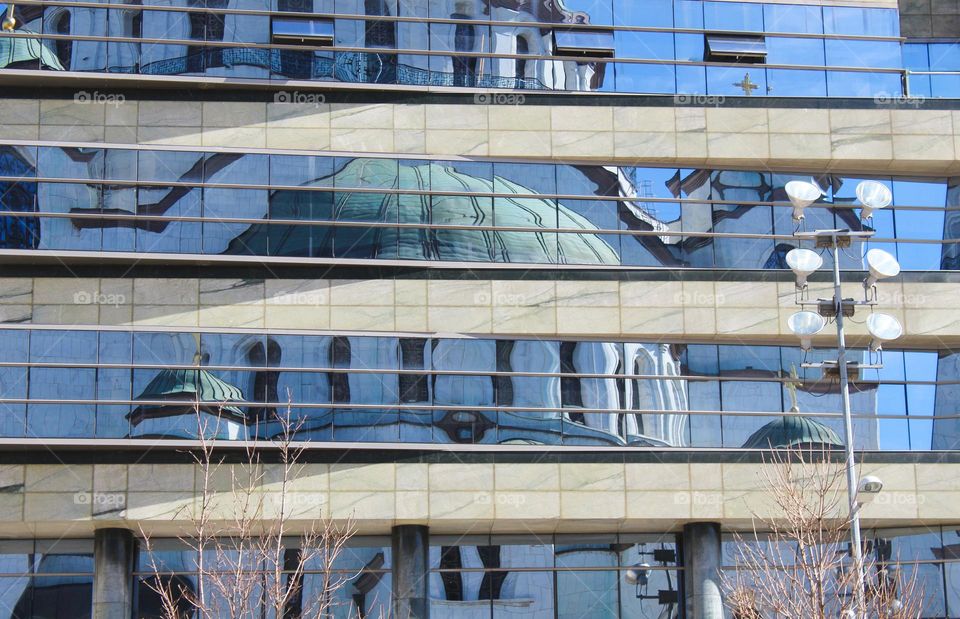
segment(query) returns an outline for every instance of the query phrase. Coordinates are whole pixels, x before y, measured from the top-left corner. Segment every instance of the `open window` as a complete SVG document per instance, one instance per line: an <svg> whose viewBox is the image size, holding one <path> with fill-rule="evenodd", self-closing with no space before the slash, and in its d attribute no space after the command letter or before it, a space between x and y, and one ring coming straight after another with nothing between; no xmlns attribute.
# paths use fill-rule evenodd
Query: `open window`
<svg viewBox="0 0 960 619"><path fill-rule="evenodd" d="M614 57L614 37L612 31L573 29L568 30L554 30L554 53L558 56L587 57Z"/></svg>
<svg viewBox="0 0 960 619"><path fill-rule="evenodd" d="M760 35L748 35L716 34L706 33L705 38L705 60L708 61L747 64L760 64L766 62L767 54L767 49L764 36Z"/></svg>
<svg viewBox="0 0 960 619"><path fill-rule="evenodd" d="M313 46L332 46L334 42L334 23L332 19L310 18L274 17L271 24L272 41L275 43L308 45Z"/></svg>

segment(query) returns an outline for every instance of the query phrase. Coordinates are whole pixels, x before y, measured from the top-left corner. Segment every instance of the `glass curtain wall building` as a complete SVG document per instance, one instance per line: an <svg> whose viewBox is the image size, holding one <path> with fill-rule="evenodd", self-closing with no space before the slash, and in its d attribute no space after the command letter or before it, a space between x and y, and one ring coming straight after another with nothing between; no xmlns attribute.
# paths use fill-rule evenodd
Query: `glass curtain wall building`
<svg viewBox="0 0 960 619"><path fill-rule="evenodd" d="M722 599L695 593L736 569L737 534L750 529L772 452L800 447L838 455L851 440L862 472L882 477L885 491L864 511L864 554L914 576L923 588L923 618L960 617L960 325L955 310L960 293L960 47L955 39L917 35L892 0L808 4L687 0L149 0L134 2L24 1L0 5L10 27L0 32L0 518L0 617L146 619L162 616L162 604L148 583L157 559L169 584L209 595L196 549L176 538L199 488L189 458L207 444L232 458L252 443L271 458L289 410L308 473L291 496L316 517L354 523L358 531L335 562L305 565L302 596L319 598L331 573L345 582L332 596L335 617L586 618L698 619L722 611ZM832 322L805 352L785 324L797 301L832 295L832 255L796 234L825 228L870 236L838 253L843 297L867 300L847 324L852 436L845 436L841 384L820 364L839 355ZM903 337L874 351L864 319L873 310L891 313L904 325ZM797 247L818 250L825 263L799 293L785 255ZM893 254L903 273L865 286L873 248ZM811 182L822 192L798 220L785 187L792 181ZM889 188L893 204L867 214L857 188L865 180ZM118 603L100 586L116 573L121 595ZM299 520L286 543L298 553Z"/></svg>

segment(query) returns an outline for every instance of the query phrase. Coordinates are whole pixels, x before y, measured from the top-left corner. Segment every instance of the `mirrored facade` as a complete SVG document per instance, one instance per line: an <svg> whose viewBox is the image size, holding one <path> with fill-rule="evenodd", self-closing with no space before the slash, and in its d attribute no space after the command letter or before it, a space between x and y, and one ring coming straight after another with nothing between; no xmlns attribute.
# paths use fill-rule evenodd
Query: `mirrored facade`
<svg viewBox="0 0 960 619"><path fill-rule="evenodd" d="M700 169L398 159L54 147L0 146L0 250L61 250L245 257L583 265L680 268L785 269L784 255L796 245L796 228L783 186L792 179L815 180L826 195L806 211L805 229L843 228L863 230L855 190L862 178L839 175ZM896 255L905 270L960 270L960 194L953 179L873 177L891 188L895 206L876 213L870 225L876 236L857 251L881 247ZM862 260L845 251L842 268L861 270Z"/></svg>
<svg viewBox="0 0 960 619"><path fill-rule="evenodd" d="M577 0L520 2L515 0L363 0L178 0L135 7L83 6L67 2L17 7L20 26L15 37L0 33L0 68L164 76L221 77L268 80L301 80L497 89L709 94L731 96L873 97L902 95L903 66L897 11L890 8L813 6L794 4L684 0L648 0L640 5L629 0Z"/></svg>
<svg viewBox="0 0 960 619"><path fill-rule="evenodd" d="M790 377L803 360L799 349L770 346L365 336L47 330L0 329L4 366L0 368L0 404L4 437L140 438L185 439L205 435L230 440L278 438L284 430L280 421L289 411L297 439L321 442L386 442L472 444L754 448L813 446L830 449L843 445L838 384L814 370L803 370L799 387ZM887 350L884 370L871 370L853 385L854 440L858 449L914 450L953 449L954 419L936 419L936 415L955 415L955 354ZM835 351L817 349L805 361L831 358ZM868 363L866 351L850 351L853 358ZM805 416L782 415L796 404Z"/></svg>
<svg viewBox="0 0 960 619"><path fill-rule="evenodd" d="M677 599L683 592L678 535L666 534L592 534L545 536L526 535L462 536L432 536L429 554L431 615L462 618L516 617L569 618L588 616L617 617L680 617ZM92 585L92 540L6 540L0 546L3 616L69 618L88 617ZM923 617L955 617L960 609L960 534L951 527L936 527L864 530L865 545L872 561L904 571L904 578L915 579L924 599ZM389 537L355 536L335 559L332 573L344 581L332 608L335 617L375 616L388 609L391 590L391 551ZM196 556L175 539L155 539L152 554L140 552L134 574L139 580L136 611L138 617L158 616L157 600L144 581L152 576L151 555L168 578L194 591L197 587ZM731 537L722 544L725 570L737 569L737 544ZM304 579L304 596L308 600L315 580L323 577L318 565L308 566ZM641 567L636 585L624 580L626 569Z"/></svg>

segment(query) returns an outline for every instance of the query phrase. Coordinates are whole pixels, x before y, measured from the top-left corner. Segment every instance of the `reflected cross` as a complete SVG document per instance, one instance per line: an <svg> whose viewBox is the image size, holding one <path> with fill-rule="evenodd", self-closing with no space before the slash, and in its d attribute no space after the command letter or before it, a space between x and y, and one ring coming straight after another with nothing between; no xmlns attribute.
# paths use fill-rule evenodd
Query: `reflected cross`
<svg viewBox="0 0 960 619"><path fill-rule="evenodd" d="M749 73L745 73L744 77L742 81L731 84L742 89L746 96L751 96L753 90L759 89L759 86L751 81Z"/></svg>

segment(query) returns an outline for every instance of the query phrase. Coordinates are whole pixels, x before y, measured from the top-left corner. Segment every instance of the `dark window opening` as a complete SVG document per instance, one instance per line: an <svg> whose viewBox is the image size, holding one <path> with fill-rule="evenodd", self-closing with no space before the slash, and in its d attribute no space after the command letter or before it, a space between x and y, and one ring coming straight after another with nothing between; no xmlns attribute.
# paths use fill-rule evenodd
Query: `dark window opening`
<svg viewBox="0 0 960 619"><path fill-rule="evenodd" d="M61 64L65 69L69 70L71 65L72 51L73 42L69 39L57 39L55 42L55 53ZM71 14L65 10L58 18L55 24L54 28L56 35L71 35Z"/></svg>
<svg viewBox="0 0 960 619"><path fill-rule="evenodd" d="M330 354L331 366L334 368L349 368L351 359L351 347L349 339L341 336L333 337L331 345ZM349 375L344 372L334 372L329 374L331 397L332 402L337 403L350 403L350 396Z"/></svg>
<svg viewBox="0 0 960 619"><path fill-rule="evenodd" d="M463 601L463 583L462 574L458 571L440 571L441 579L444 589L446 600L457 601ZM459 547L455 546L442 546L440 558L440 570L458 570L462 569L462 560Z"/></svg>
<svg viewBox="0 0 960 619"><path fill-rule="evenodd" d="M475 85L478 57L464 57L454 56L453 61L454 86L470 87ZM456 24L454 35L454 49L458 52L471 52L475 50L477 40L476 27L472 24ZM467 14L453 13L450 18L468 20L473 18Z"/></svg>
<svg viewBox="0 0 960 619"><path fill-rule="evenodd" d="M263 403L275 403L280 401L278 388L279 372L272 370L258 370L254 372L252 393L254 402ZM266 347L259 342L250 348L247 355L249 364L253 367L279 367L281 359L281 348L274 340L268 339ZM251 421L268 421L276 418L276 409L272 407L250 407L248 416Z"/></svg>
<svg viewBox="0 0 960 619"><path fill-rule="evenodd" d="M504 582L509 573L506 571L500 571L501 565L500 546L478 546L477 551L484 568L497 571L485 572L481 582L478 598L482 600L499 600Z"/></svg>
<svg viewBox="0 0 960 619"><path fill-rule="evenodd" d="M498 375L495 377L496 397L496 401L499 406L512 406L514 401L514 387L510 376ZM496 343L496 368L497 372L512 372L511 356L515 343L514 341L498 340Z"/></svg>
<svg viewBox="0 0 960 619"><path fill-rule="evenodd" d="M580 378L569 376L562 376L560 382L562 408L583 408L581 385ZM571 374L576 372L573 357L577 344L576 342L560 342L560 370L562 374ZM568 413L570 420L579 423L585 423L584 413L572 411Z"/></svg>
<svg viewBox="0 0 960 619"><path fill-rule="evenodd" d="M615 56L614 36L612 31L586 30L555 30L554 35L554 53L558 56L585 57L602 57L611 58Z"/></svg>
<svg viewBox="0 0 960 619"><path fill-rule="evenodd" d="M517 82L517 87L520 88L524 87L528 62L527 58L518 58L516 61L515 75ZM530 53L529 49L529 45L527 41L524 37L518 36L516 43L516 53L519 55L525 55Z"/></svg>
<svg viewBox="0 0 960 619"><path fill-rule="evenodd" d="M429 398L427 378L425 374L399 374L399 380L400 402L405 403L428 402ZM401 358L401 368L405 370L412 369L424 369L425 359L424 351L425 341L420 339L403 338L399 339Z"/></svg>
<svg viewBox="0 0 960 619"><path fill-rule="evenodd" d="M747 64L757 64L766 62L767 52L764 36L748 35L705 34L705 60L708 61Z"/></svg>

